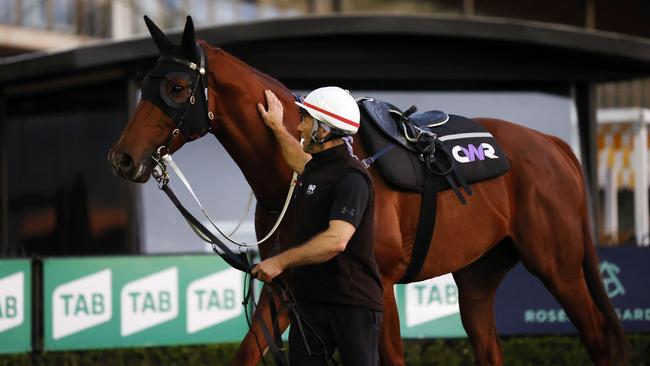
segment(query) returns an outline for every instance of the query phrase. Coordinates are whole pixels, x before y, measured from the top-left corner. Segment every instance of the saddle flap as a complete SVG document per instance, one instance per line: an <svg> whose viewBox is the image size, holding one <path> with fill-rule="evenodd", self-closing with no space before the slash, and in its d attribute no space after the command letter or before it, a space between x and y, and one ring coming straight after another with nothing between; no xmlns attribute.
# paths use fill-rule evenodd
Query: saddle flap
<svg viewBox="0 0 650 366"><path fill-rule="evenodd" d="M391 104L370 98L362 98L359 102L362 108L378 128L391 139L403 146L412 149L404 136L402 131L398 129L398 125L395 121L395 117L400 118L394 112L402 113L398 108Z"/></svg>

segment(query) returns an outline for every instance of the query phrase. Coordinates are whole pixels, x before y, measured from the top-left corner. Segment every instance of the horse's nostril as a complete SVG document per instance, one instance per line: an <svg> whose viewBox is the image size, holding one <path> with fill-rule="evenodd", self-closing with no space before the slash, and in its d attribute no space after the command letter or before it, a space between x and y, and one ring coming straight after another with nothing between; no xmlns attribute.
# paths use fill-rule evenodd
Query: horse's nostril
<svg viewBox="0 0 650 366"><path fill-rule="evenodd" d="M122 166L123 168L127 168L127 169L133 166L133 160L130 155L126 154L119 154L118 157L118 165Z"/></svg>
<svg viewBox="0 0 650 366"><path fill-rule="evenodd" d="M123 171L126 171L132 168L134 164L132 157L129 154L117 152L112 152L110 158L114 167L119 169Z"/></svg>

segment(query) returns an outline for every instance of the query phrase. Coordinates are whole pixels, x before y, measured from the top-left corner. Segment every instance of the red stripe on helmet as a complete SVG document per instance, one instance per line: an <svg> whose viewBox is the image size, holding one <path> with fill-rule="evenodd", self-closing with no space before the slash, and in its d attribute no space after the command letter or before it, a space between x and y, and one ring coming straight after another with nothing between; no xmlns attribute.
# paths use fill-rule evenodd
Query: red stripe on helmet
<svg viewBox="0 0 650 366"><path fill-rule="evenodd" d="M348 119L328 111L324 109L318 107L305 101L302 101L302 104L319 112L329 116L335 118L340 121L350 125L354 127L359 128L360 124Z"/></svg>

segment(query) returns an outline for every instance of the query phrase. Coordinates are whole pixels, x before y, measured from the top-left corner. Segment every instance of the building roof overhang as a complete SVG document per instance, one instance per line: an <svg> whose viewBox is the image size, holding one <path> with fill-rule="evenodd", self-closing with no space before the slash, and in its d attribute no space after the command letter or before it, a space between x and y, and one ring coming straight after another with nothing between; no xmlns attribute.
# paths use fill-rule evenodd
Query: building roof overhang
<svg viewBox="0 0 650 366"><path fill-rule="evenodd" d="M440 16L339 15L276 19L197 29L197 36L225 49L254 66L284 81L299 80L365 80L437 82L460 82L464 81L530 83L588 81L596 82L631 79L650 76L650 39L546 23L493 18ZM153 41L147 36L121 41L109 41L91 46L50 53L27 54L0 60L0 84L11 84L53 76L73 74L96 68L118 67L155 59L158 53ZM180 31L171 33L172 38L180 36Z"/></svg>

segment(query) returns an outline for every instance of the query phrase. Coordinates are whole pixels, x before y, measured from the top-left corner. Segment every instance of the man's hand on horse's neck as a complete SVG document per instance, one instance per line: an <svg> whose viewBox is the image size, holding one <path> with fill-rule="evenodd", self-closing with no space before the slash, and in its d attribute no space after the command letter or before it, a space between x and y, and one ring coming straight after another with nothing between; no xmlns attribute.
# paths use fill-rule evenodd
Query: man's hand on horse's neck
<svg viewBox="0 0 650 366"><path fill-rule="evenodd" d="M270 128L279 144L282 152L283 157L292 170L301 175L304 170L305 164L311 159L311 155L304 152L301 143L296 140L295 136L291 135L283 123L283 106L279 100L272 91L266 89L265 94L268 107L268 111L261 103L256 104L259 112L266 126Z"/></svg>

